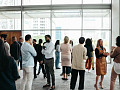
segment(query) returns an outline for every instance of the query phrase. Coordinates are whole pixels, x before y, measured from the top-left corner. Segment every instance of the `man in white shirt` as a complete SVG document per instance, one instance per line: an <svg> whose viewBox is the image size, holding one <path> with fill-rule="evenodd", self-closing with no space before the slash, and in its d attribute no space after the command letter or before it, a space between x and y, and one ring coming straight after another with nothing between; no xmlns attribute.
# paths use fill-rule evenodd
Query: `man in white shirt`
<svg viewBox="0 0 120 90"><path fill-rule="evenodd" d="M43 47L42 52L45 56L45 65L47 76L47 84L43 86L43 88L48 87L50 87L50 83L51 85L50 80L50 74L52 78L52 86L50 90L54 90L55 88L55 81L54 68L54 55L53 57L54 53L53 55L54 51L54 45L51 41L51 36L49 35L45 35L45 38L46 42Z"/></svg>

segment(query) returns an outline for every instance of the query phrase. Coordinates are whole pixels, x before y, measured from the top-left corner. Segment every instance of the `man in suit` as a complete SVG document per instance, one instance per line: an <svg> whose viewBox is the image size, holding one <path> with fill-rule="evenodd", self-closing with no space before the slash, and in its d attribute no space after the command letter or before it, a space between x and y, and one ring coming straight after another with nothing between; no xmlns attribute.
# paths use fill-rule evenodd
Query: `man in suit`
<svg viewBox="0 0 120 90"><path fill-rule="evenodd" d="M10 47L10 52L11 56L15 59L15 61L18 69L18 62L20 55L20 46L18 42L17 43L17 39L14 35L12 38L12 42L13 42Z"/></svg>
<svg viewBox="0 0 120 90"><path fill-rule="evenodd" d="M22 60L21 47L22 45L24 40L23 37L20 37L18 42L20 46L20 55L19 60L20 66L20 70L22 70ZM19 65L19 64L18 63L18 65Z"/></svg>
<svg viewBox="0 0 120 90"><path fill-rule="evenodd" d="M37 66L37 57L34 57L34 79L37 78L36 70ZM33 46L35 49L36 51L37 46L36 42L38 41L35 39L33 39Z"/></svg>

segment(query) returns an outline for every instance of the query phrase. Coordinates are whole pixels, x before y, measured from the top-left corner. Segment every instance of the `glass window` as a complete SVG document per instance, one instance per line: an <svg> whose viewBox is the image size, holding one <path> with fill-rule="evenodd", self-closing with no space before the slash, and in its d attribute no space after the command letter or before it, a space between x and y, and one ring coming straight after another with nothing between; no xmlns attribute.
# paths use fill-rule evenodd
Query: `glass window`
<svg viewBox="0 0 120 90"><path fill-rule="evenodd" d="M38 31L34 30L32 31L22 31L23 33L24 38L26 36L24 35L30 34L32 37L32 39L36 39L37 41L38 44L39 39L42 39L44 43L45 39L44 37L46 34L50 34L50 30L45 31L45 30Z"/></svg>
<svg viewBox="0 0 120 90"><path fill-rule="evenodd" d="M52 4L81 4L82 2L82 0L52 0Z"/></svg>
<svg viewBox="0 0 120 90"><path fill-rule="evenodd" d="M110 47L111 39L111 31L107 31L95 30L83 30L83 35L86 39L89 38L91 39L92 37L93 44L96 48L97 42L98 39L102 39L103 40L103 44L106 49L107 52L110 52L110 49L111 45ZM110 62L110 57L107 57L107 62Z"/></svg>
<svg viewBox="0 0 120 90"><path fill-rule="evenodd" d="M23 0L23 5L50 5L51 4L51 0Z"/></svg>
<svg viewBox="0 0 120 90"><path fill-rule="evenodd" d="M0 12L0 30L21 30L21 12L19 11L10 11L12 12L8 11L10 12L6 11L4 12Z"/></svg>
<svg viewBox="0 0 120 90"><path fill-rule="evenodd" d="M83 4L110 4L111 2L111 0L83 0Z"/></svg>
<svg viewBox="0 0 120 90"><path fill-rule="evenodd" d="M16 6L21 5L21 0L0 0L0 6Z"/></svg>
<svg viewBox="0 0 120 90"><path fill-rule="evenodd" d="M41 28L39 27L44 27L46 29L50 29L50 11L25 11L24 14L24 30L38 29L40 30Z"/></svg>
<svg viewBox="0 0 120 90"><path fill-rule="evenodd" d="M110 10L83 10L83 29L111 29L111 24L110 26L111 23Z"/></svg>
<svg viewBox="0 0 120 90"><path fill-rule="evenodd" d="M81 10L72 10L74 11L70 10L72 11L67 10L65 11L54 11L52 14L52 29L55 29L59 27L61 29L81 29Z"/></svg>
<svg viewBox="0 0 120 90"><path fill-rule="evenodd" d="M103 4L108 4L113 3L111 1L113 0L103 0Z"/></svg>
<svg viewBox="0 0 120 90"><path fill-rule="evenodd" d="M111 11L109 9L109 12L104 16L103 17L103 28L106 29L111 29Z"/></svg>
<svg viewBox="0 0 120 90"><path fill-rule="evenodd" d="M75 43L73 44L76 45L79 43L79 39L81 36L81 30L66 30L62 29L64 30L58 29L57 29L53 31L52 34L52 41L55 42L56 40L60 40L62 44L64 41L64 37L67 36L69 37L69 40L71 40Z"/></svg>

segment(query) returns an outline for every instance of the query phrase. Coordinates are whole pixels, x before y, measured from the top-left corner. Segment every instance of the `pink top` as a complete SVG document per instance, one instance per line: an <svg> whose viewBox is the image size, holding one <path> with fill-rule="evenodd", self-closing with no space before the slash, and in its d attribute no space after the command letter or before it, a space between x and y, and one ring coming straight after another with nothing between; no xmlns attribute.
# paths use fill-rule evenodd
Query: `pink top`
<svg viewBox="0 0 120 90"><path fill-rule="evenodd" d="M71 66L71 56L72 48L70 44L66 44L62 43L60 47L61 55L62 66Z"/></svg>

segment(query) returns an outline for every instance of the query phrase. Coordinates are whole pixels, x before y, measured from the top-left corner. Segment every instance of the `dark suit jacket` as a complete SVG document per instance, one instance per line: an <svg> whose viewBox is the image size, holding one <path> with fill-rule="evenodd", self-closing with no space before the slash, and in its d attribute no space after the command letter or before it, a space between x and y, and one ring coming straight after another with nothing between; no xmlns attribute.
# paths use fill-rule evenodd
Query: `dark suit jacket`
<svg viewBox="0 0 120 90"><path fill-rule="evenodd" d="M38 44L35 46L35 49L37 53L36 59L40 62L41 61L43 61L44 57L43 59L43 55L41 51L42 51L42 46Z"/></svg>
<svg viewBox="0 0 120 90"><path fill-rule="evenodd" d="M20 46L20 56L22 56L21 52L21 48L22 44L19 40L18 42Z"/></svg>
<svg viewBox="0 0 120 90"><path fill-rule="evenodd" d="M20 47L19 43L15 41L15 43L14 41L12 45L11 43L10 50L11 56L14 57L15 60L19 60L20 54Z"/></svg>
<svg viewBox="0 0 120 90"><path fill-rule="evenodd" d="M9 65L10 65L8 69L5 71L0 71L0 90L16 90L16 88L15 81L19 78L19 74L18 73L16 64L13 58L11 57L9 57Z"/></svg>

